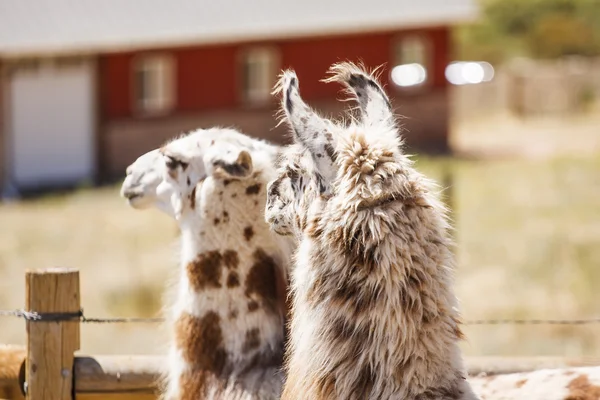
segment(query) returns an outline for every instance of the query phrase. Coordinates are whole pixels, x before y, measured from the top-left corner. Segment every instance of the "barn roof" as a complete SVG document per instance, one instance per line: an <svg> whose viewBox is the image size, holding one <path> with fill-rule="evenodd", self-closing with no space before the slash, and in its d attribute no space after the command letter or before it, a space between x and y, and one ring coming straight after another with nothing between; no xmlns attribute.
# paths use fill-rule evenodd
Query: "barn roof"
<svg viewBox="0 0 600 400"><path fill-rule="evenodd" d="M0 56L12 56L30 54L114 51L141 48L191 44L216 43L369 31L449 24L472 19L476 14L475 0L0 0Z"/></svg>

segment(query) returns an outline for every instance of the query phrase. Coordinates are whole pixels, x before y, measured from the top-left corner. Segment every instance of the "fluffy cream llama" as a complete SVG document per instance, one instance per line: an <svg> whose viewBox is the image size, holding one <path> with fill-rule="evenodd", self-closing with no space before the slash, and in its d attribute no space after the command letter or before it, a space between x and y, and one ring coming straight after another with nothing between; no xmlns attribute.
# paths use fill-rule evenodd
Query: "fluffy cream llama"
<svg viewBox="0 0 600 400"><path fill-rule="evenodd" d="M292 129L295 143L281 159L278 176L268 187L266 219L279 234L295 233L300 240L292 275L293 306L289 347L286 353L286 379L282 399L476 399L465 378L466 374L458 344L462 337L452 282L453 263L447 231L448 227L444 208L432 192L431 183L414 170L407 156L403 154L401 141L387 97L375 79L352 64L333 65L331 81L342 82L358 101L361 114L359 120L346 127L321 118L304 103L299 94L297 77L293 71L283 72L277 89L282 93L282 105L285 116Z"/></svg>
<svg viewBox="0 0 600 400"><path fill-rule="evenodd" d="M161 149L144 155L128 168L128 176L123 184L122 193L134 208L144 208L152 204L178 220L182 234L181 269L177 299L171 310L171 324L174 335L170 352L164 399L279 399L283 380L280 371L283 348L284 312L286 270L291 250L290 243L270 233L262 218L266 196L266 183L272 178L273 160L278 148L231 130L214 129L198 131L169 143Z"/></svg>
<svg viewBox="0 0 600 400"><path fill-rule="evenodd" d="M473 377L469 379L474 391L483 400L600 400L600 367L577 367L579 368L545 369L535 371L483 377Z"/></svg>

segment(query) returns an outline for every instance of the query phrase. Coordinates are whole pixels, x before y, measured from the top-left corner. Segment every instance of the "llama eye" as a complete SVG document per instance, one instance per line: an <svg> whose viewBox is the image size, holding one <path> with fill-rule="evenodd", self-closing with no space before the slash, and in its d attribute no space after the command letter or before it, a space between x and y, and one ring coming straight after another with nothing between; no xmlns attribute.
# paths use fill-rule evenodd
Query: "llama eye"
<svg viewBox="0 0 600 400"><path fill-rule="evenodd" d="M176 168L177 165L176 160L175 160L171 157L167 156L165 164L168 167L166 168L172 169Z"/></svg>
<svg viewBox="0 0 600 400"><path fill-rule="evenodd" d="M165 164L166 164L167 168L172 169L178 168L176 167L181 164L179 161L174 158L170 156L167 156L167 160Z"/></svg>

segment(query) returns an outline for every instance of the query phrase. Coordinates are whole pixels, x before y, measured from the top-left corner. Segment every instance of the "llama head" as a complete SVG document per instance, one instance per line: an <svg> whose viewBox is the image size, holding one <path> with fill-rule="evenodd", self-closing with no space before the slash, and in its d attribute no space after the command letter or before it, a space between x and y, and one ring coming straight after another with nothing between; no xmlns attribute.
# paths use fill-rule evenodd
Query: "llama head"
<svg viewBox="0 0 600 400"><path fill-rule="evenodd" d="M335 143L337 127L330 121L320 116L309 107L299 96L298 79L294 71L285 71L281 76L274 93L280 92L284 94L282 102L285 118L292 128L294 144L286 147L280 154L276 164L277 168L276 178L267 185L267 202L265 210L265 218L272 230L281 235L298 234L302 229L303 223L307 208L311 205L318 195L326 197L331 193L331 185L336 173L334 162L335 158Z"/></svg>
<svg viewBox="0 0 600 400"><path fill-rule="evenodd" d="M179 220L186 211L194 210L196 206L196 190L199 184L209 177L220 180L243 180L249 178L253 171L253 163L252 158L248 150L235 141L215 140L207 140L207 135L203 135L204 131L197 131L193 133L168 143L159 150L164 164L163 179L157 190L162 197L165 193L170 195L170 202L175 218Z"/></svg>
<svg viewBox="0 0 600 400"><path fill-rule="evenodd" d="M267 188L267 198L265 210L265 219L267 223L275 233L284 236L295 234L298 221L294 218L298 213L294 207L299 207L302 200L299 196L303 196L308 197L312 191L307 190L303 185L310 185L310 181L305 179L312 170L312 161L309 155L302 146L295 145L291 145L282 150L276 162L276 178L268 183Z"/></svg>
<svg viewBox="0 0 600 400"><path fill-rule="evenodd" d="M302 229L302 219L310 207L317 206L337 193L345 193L343 207L367 207L384 192L390 178L400 170L398 161L402 159L401 149L402 143L395 125L389 99L373 76L351 63L334 64L330 70L332 76L325 81L340 81L358 103L359 117L348 126L334 123L318 115L300 98L298 78L293 71L285 71L281 76L275 91L281 93L281 102L286 121L292 128L294 144L289 150L283 152L279 162L278 177L269 184L266 218L276 232L289 232L290 226Z"/></svg>
<svg viewBox="0 0 600 400"><path fill-rule="evenodd" d="M140 156L130 165L126 168L126 177L121 187L120 193L122 197L126 198L130 206L135 209L146 209L153 206L157 208L171 216L174 216L170 201L170 195L164 191L160 197L157 191L158 186L162 182L164 174L164 163L161 154L157 148Z"/></svg>

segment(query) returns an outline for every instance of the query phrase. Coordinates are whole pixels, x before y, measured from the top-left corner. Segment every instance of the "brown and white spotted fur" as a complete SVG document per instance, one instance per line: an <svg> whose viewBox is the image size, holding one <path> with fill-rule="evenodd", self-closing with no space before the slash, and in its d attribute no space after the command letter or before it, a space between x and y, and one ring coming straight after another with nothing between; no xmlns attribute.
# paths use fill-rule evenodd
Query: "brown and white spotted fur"
<svg viewBox="0 0 600 400"><path fill-rule="evenodd" d="M579 367L575 368L555 369L544 369L535 371L483 377L471 377L469 381L474 391L479 395L482 400L600 400L600 367Z"/></svg>
<svg viewBox="0 0 600 400"><path fill-rule="evenodd" d="M292 276L293 306L289 347L286 354L286 379L282 399L419 399L476 399L465 378L466 374L458 344L462 337L457 302L451 287L453 265L445 210L432 191L432 183L416 172L407 156L403 154L402 145L387 96L374 78L354 65L344 63L333 66L330 81L342 82L358 101L361 117L347 126L323 119L308 107L300 97L297 77L293 71L283 72L277 89L282 93L282 106L293 133L294 145L287 150L280 161L278 178L268 185L266 219L279 234L295 234L299 240Z"/></svg>
<svg viewBox="0 0 600 400"><path fill-rule="evenodd" d="M271 233L263 220L267 181L272 178L273 162L278 148L229 129L211 129L197 131L169 143L157 152L147 153L130 166L122 191L133 207L145 208L150 202L179 221L181 232L181 267L177 298L170 315L173 336L163 399L279 399L283 379L280 370L282 361L287 270L293 244Z"/></svg>

